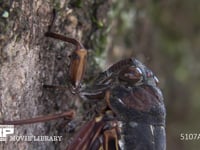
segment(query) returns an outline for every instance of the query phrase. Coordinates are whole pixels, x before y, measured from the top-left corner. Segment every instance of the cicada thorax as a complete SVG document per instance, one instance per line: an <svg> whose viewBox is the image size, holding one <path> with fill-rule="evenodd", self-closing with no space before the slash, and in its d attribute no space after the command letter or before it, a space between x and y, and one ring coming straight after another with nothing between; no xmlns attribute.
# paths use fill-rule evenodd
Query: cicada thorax
<svg viewBox="0 0 200 150"><path fill-rule="evenodd" d="M154 124L159 125L159 124L163 125L165 122L164 123L165 117L165 108L163 103L162 94L161 96L159 92L156 91L159 89L154 89L153 87L146 85L139 85L141 86L127 88L123 86L118 86L114 87L111 91L110 103L113 111L120 115L122 117L121 119L132 121L141 122L141 123Z"/></svg>
<svg viewBox="0 0 200 150"><path fill-rule="evenodd" d="M158 88L147 85L141 85L133 87L126 87L122 85L118 85L111 90L110 101L110 106L112 110L117 116L118 120L122 122L123 126L122 127L122 134L124 138L122 141L124 141L124 146L126 150L132 150L136 149L141 150L165 150L165 112L165 108L163 102L163 98Z"/></svg>

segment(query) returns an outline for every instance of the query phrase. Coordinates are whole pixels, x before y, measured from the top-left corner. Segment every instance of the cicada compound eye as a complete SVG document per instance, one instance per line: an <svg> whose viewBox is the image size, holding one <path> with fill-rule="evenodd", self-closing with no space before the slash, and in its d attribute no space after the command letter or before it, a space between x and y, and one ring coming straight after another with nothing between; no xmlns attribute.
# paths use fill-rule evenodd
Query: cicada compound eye
<svg viewBox="0 0 200 150"><path fill-rule="evenodd" d="M143 75L141 69L137 67L133 66L129 66L127 67L122 69L119 74L119 79L123 81L125 81L129 83L135 84L141 82L143 79Z"/></svg>

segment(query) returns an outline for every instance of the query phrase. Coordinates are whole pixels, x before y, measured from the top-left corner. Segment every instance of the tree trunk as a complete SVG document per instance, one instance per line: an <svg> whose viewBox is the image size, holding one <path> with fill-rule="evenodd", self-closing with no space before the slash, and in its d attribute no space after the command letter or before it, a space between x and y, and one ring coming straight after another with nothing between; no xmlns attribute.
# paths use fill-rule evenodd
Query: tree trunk
<svg viewBox="0 0 200 150"><path fill-rule="evenodd" d="M55 39L51 39L44 36L44 34L47 30L52 18L52 10L56 9L57 15L53 29L54 32L78 39L87 47L94 48L94 42L99 40L99 35L105 31L107 23L107 13L110 5L110 1L76 0L51 1L39 0L35 1L29 0L19 0L17 1L1 2L0 31L0 48L1 52L0 67L0 108L1 106L0 118L7 120L14 120L30 118L43 115L66 111L66 110L78 108L79 102L79 98L68 90L51 90L42 88L44 84L64 85L68 84L67 79L67 75L69 60L68 55L73 51L73 46ZM62 120L51 121L47 123L39 123L19 126L15 126L14 136L62 136L62 142L51 142L43 141L33 142L21 140L17 141L0 142L0 149L5 150L17 149L24 150L33 150L31 149L44 150L65 149L70 138L73 137L74 132L70 133L65 130L70 131L76 127L71 128L65 124L63 131L62 125L66 120ZM76 117L74 125L81 126L83 116L79 112Z"/></svg>

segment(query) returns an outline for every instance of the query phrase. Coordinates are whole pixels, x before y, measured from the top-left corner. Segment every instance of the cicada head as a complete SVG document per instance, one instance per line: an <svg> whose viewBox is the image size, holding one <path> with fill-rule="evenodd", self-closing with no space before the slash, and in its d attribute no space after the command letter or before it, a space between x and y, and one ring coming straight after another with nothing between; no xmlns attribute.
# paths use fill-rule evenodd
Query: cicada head
<svg viewBox="0 0 200 150"><path fill-rule="evenodd" d="M133 58L132 60L133 64L133 68L134 66L138 72L139 72L141 77L140 78L141 80L139 81L143 83L141 84L148 84L146 85L156 86L159 82L158 78L157 78L151 70L139 61L138 60Z"/></svg>

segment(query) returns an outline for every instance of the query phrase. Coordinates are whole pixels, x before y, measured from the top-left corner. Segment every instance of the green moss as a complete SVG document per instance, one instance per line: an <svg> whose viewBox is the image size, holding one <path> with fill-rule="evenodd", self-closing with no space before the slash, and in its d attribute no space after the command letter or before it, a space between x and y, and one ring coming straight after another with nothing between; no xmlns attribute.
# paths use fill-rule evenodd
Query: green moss
<svg viewBox="0 0 200 150"><path fill-rule="evenodd" d="M61 5L59 0L51 0L51 2L53 5L53 7L56 11L57 12L61 9Z"/></svg>
<svg viewBox="0 0 200 150"><path fill-rule="evenodd" d="M81 8L83 7L83 0L76 0L74 2L73 0L70 4L74 7Z"/></svg>
<svg viewBox="0 0 200 150"><path fill-rule="evenodd" d="M104 27L104 23L100 20L99 21L96 17L92 16L91 20L92 18L92 23L96 25L98 29L99 28L103 28Z"/></svg>

